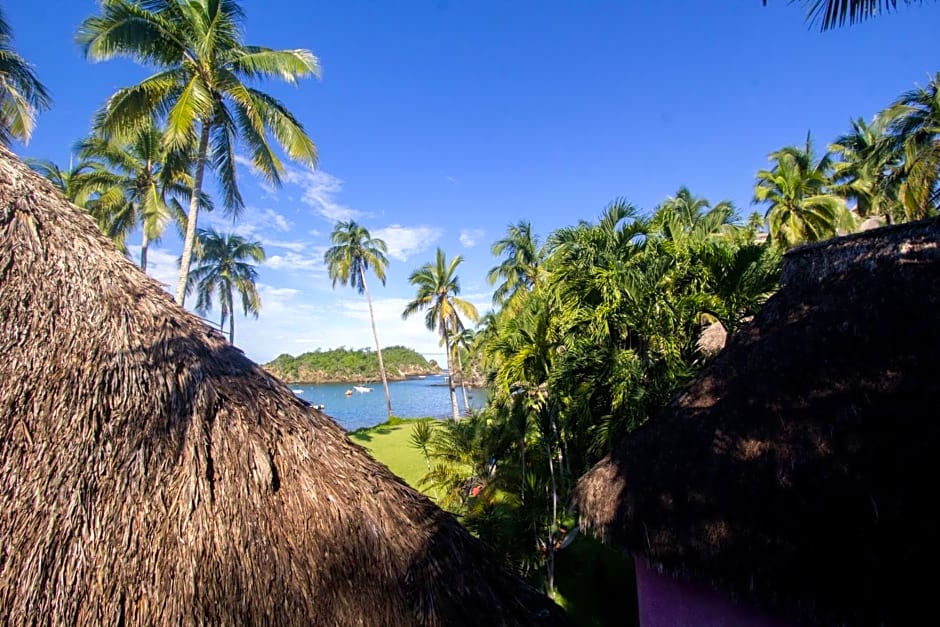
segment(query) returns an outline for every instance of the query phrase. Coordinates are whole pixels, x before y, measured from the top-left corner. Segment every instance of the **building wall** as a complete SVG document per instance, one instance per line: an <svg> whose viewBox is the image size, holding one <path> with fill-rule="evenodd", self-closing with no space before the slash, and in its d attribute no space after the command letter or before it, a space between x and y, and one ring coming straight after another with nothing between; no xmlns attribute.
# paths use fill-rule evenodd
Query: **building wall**
<svg viewBox="0 0 940 627"><path fill-rule="evenodd" d="M642 559L635 557L640 626L646 627L792 627L793 623L787 622L751 607L738 604L722 594L706 586L675 578L670 575L659 573Z"/></svg>

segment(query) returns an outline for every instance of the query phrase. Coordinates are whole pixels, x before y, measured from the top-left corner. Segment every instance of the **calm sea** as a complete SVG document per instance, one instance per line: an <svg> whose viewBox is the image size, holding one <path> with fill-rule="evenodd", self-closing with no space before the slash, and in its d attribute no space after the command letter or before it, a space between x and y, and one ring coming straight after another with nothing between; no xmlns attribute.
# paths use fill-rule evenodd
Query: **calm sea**
<svg viewBox="0 0 940 627"><path fill-rule="evenodd" d="M313 405L325 405L324 412L333 418L342 426L349 431L382 423L388 419L381 381L359 385L371 388L371 392L354 392L348 397L344 392L354 388L351 384L290 385L297 396ZM410 379L403 381L389 382L389 389L394 415L403 418L432 417L450 417L451 411L448 387L444 375L430 375L423 379ZM468 391L471 408L482 408L486 400L486 390L474 389ZM462 393L458 387L457 392L459 409L464 410Z"/></svg>

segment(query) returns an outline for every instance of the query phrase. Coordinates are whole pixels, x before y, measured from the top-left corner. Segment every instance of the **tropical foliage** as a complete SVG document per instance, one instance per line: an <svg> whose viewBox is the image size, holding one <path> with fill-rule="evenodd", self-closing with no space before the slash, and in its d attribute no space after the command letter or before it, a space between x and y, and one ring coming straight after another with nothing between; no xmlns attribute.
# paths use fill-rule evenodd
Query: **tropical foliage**
<svg viewBox="0 0 940 627"><path fill-rule="evenodd" d="M0 9L0 143L7 146L14 138L28 143L33 131L37 113L51 107L51 99L46 89L39 80L32 66L12 48L13 32Z"/></svg>
<svg viewBox="0 0 940 627"><path fill-rule="evenodd" d="M96 61L125 56L157 71L139 84L120 89L107 101L97 120L96 129L102 137L123 139L142 131L155 115L166 120L165 146L170 149L196 151L176 302L184 303L197 225L200 198L206 166L217 175L224 207L237 214L243 205L236 178L235 157L236 142L241 141L254 169L271 184L278 185L283 166L268 137L274 138L290 158L312 165L316 163L317 150L301 124L285 106L270 95L250 86L249 82L264 78L278 78L291 83L319 72L318 61L309 50L279 50L243 44L241 26L245 14L233 0L158 0L141 4L127 0L101 0L100 14L89 17L80 26L77 39L87 57Z"/></svg>
<svg viewBox="0 0 940 627"><path fill-rule="evenodd" d="M903 95L870 120L857 119L819 155L810 140L773 150L768 167L757 171L752 198L765 213L744 221L729 201L713 203L683 187L648 212L617 199L594 220L582 220L540 238L526 219L510 224L491 249L496 261L488 273L494 309L480 318L474 305L460 297L460 255L449 259L443 250L408 276L416 293L401 313L404 319L423 312L426 329L439 335L447 360L453 421L423 423L413 431L411 444L422 452L428 491L525 574L539 573L552 595L556 555L578 534L567 500L576 480L624 435L651 420L720 348L709 337L735 336L775 289L782 255L788 248L852 231L871 221L897 222L936 216L940 199L940 73ZM284 169L280 154L313 166L318 152L298 119L280 102L253 85L271 77L291 83L319 73L318 60L307 50L276 50L243 43L243 11L235 0L101 0L99 12L81 23L77 39L88 59L130 58L153 72L138 84L118 89L96 115L91 134L77 145L77 163L65 169L45 160L31 165L95 218L101 230L123 247L132 232L141 229L141 265L146 267L148 246L171 224L179 224L183 240L177 301L196 291L196 309L205 314L217 303L232 342L237 298L243 313L257 316L261 306L256 281L264 253L259 242L198 228L199 212L213 206L204 184L207 175L218 182L217 202L235 219L244 205L236 176L236 148L268 183L278 185ZM386 244L352 220L336 223L324 259L331 280L367 296L376 350L338 350L279 357L267 367L280 376L294 381L383 380L390 415L386 368L400 376L435 371L436 365L404 347L381 348L366 276L371 272L385 285L388 262ZM30 65L13 51L10 29L0 13L0 143L29 139L37 113L49 106L49 97ZM916 0L803 1L824 29L864 19ZM484 377L490 402L484 411L461 418L455 386L477 376Z"/></svg>
<svg viewBox="0 0 940 627"><path fill-rule="evenodd" d="M888 122L895 159L901 162L895 173L900 180L898 195L905 219L919 219L936 213L940 195L940 73L936 73L926 87L918 87L904 94L883 113Z"/></svg>
<svg viewBox="0 0 940 627"><path fill-rule="evenodd" d="M490 270L486 278L492 286L501 281L493 293L493 304L499 306L512 299L518 292L531 290L538 280L540 266L543 260L543 252L540 247L538 239L533 233L531 223L527 221L521 221L508 227L506 236L493 244L491 250L494 257L505 256L501 263Z"/></svg>
<svg viewBox="0 0 940 627"><path fill-rule="evenodd" d="M270 371L286 381L315 383L326 382L365 382L379 380L380 370L376 352L368 349L358 349L338 348L327 350L318 350L295 356L283 354L264 366ZM429 361L412 349L401 346L392 346L383 348L383 363L396 379L413 374L417 375L435 373L439 371L436 363Z"/></svg>
<svg viewBox="0 0 940 627"><path fill-rule="evenodd" d="M148 250L151 242L159 242L167 226L172 222L185 229L185 214L181 204L192 196L190 171L192 163L191 155L185 151L164 149L163 131L151 122L124 142L93 135L79 142L77 146L79 157L92 163L101 164L93 179L101 191L91 211L104 232L123 249L129 233L139 226L141 233L140 267L146 271ZM211 200L204 194L200 201L200 208L212 209Z"/></svg>
<svg viewBox="0 0 940 627"><path fill-rule="evenodd" d="M98 176L103 171L103 164L95 161L82 160L72 165L67 169L63 169L57 164L49 160L41 159L26 159L27 164L35 171L51 182L67 200L86 209L90 200L99 188L97 184ZM102 226L102 232L107 230Z"/></svg>
<svg viewBox="0 0 940 627"><path fill-rule="evenodd" d="M914 4L923 4L925 0L802 0L802 4L807 7L807 18L812 22L818 23L822 30L827 30L840 26L857 23L882 14L891 12L897 9L899 4L906 6ZM767 0L763 3L767 5Z"/></svg>
<svg viewBox="0 0 940 627"><path fill-rule="evenodd" d="M828 153L817 159L808 136L804 147L787 146L771 154L770 159L774 164L771 169L758 171L754 197L755 202L768 204L767 218L774 243L785 248L805 242L811 242L835 236L841 227L849 232L853 231L852 219L841 199L831 192L831 159Z"/></svg>
<svg viewBox="0 0 940 627"><path fill-rule="evenodd" d="M375 323L375 316L365 273L371 269L384 286L386 282L386 271L388 264L386 243L382 240L372 237L366 228L351 220L337 222L331 235L332 247L325 252L324 258L334 289L338 281L342 285L349 285L365 296L368 304L370 319L385 397L388 417L392 418L392 407L381 347Z"/></svg>
<svg viewBox="0 0 940 627"><path fill-rule="evenodd" d="M444 252L438 247L435 263L427 263L409 275L409 282L417 288L416 297L407 304L401 316L405 319L420 311L426 311L425 324L428 330L439 332L447 356L449 375L448 380L454 421L459 421L460 416L455 389L454 370L451 357L454 338L464 330L464 319L475 323L479 317L476 307L471 303L458 297L460 286L456 270L462 260L461 256L456 256L448 263Z"/></svg>
<svg viewBox="0 0 940 627"><path fill-rule="evenodd" d="M257 271L251 262L260 263L266 258L261 242L252 242L234 234L221 234L212 229L200 229L197 253L197 265L189 276L189 290L195 289L197 294L196 311L205 314L213 307L213 296L218 295L220 311L220 328L224 328L226 321L229 321L229 342L234 344L235 295L240 296L243 314L258 317L261 307L261 299L256 287Z"/></svg>
<svg viewBox="0 0 940 627"><path fill-rule="evenodd" d="M649 420L708 358L698 345L704 327L717 323L733 334L775 288L780 257L775 246L754 243L755 229L738 222L733 207L727 202L712 204L682 188L648 216L622 200L608 206L598 220L560 229L548 236L537 280L521 289L501 309L489 315L474 344L484 352L491 403L484 413L438 427L425 446L430 470L425 479L443 505L461 514L469 527L505 552L507 560L525 571L541 567L548 591L553 589L555 552L571 540L574 522L567 517L568 495L577 478L625 433Z"/></svg>

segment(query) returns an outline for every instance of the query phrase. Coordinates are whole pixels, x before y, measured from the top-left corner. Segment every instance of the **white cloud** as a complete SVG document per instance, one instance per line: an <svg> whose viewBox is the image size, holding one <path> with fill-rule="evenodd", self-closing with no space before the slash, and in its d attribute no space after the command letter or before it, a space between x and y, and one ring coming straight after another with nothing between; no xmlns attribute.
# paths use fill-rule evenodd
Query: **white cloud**
<svg viewBox="0 0 940 627"><path fill-rule="evenodd" d="M265 209L264 212L265 216L268 217L276 228L281 231L289 231L293 225L286 217L272 209Z"/></svg>
<svg viewBox="0 0 940 627"><path fill-rule="evenodd" d="M440 228L422 225L423 226L408 227L394 224L387 227L375 230L372 235L383 240L387 244L389 256L400 261L406 261L413 255L429 249L441 236L443 232Z"/></svg>
<svg viewBox="0 0 940 627"><path fill-rule="evenodd" d="M314 209L316 213L332 222L359 218L369 214L343 205L334 198L343 190L343 180L326 172L309 167L296 167L286 166L281 176L282 183L301 187L301 201ZM256 178L260 188L265 192L265 196L277 200L278 196L277 189L262 178L247 157L236 155L235 159L237 163L249 169ZM288 199L293 201L293 196L288 194Z"/></svg>
<svg viewBox="0 0 940 627"><path fill-rule="evenodd" d="M460 232L459 239L462 244L467 248L473 248L485 234L484 229L465 229Z"/></svg>
<svg viewBox="0 0 940 627"><path fill-rule="evenodd" d="M313 247L312 243L299 241L286 241L266 238L262 238L261 242L266 249L271 248L280 248L298 253Z"/></svg>
<svg viewBox="0 0 940 627"><path fill-rule="evenodd" d="M279 303L283 303L292 299L301 293L300 290L292 288L279 288L264 284L259 283L257 286L259 293L262 296L265 303L269 303L272 301Z"/></svg>
<svg viewBox="0 0 940 627"><path fill-rule="evenodd" d="M342 180L321 170L307 169L287 168L283 177L283 181L302 187L301 201L313 208L316 213L331 221L348 220L365 216L364 212L359 211L341 204L335 198L342 190L343 184Z"/></svg>
<svg viewBox="0 0 940 627"><path fill-rule="evenodd" d="M310 254L305 254L291 250L282 255L269 255L263 264L266 267L276 270L301 271L325 273L326 269L323 263L323 251L322 247L314 247Z"/></svg>
<svg viewBox="0 0 940 627"><path fill-rule="evenodd" d="M402 319L401 314L410 299L404 298L380 298L373 300L376 327L383 346L400 345L406 346L428 356L441 360L439 353L443 353L439 346L439 335L428 330L425 325L425 312L417 312L406 320ZM339 301L340 315L346 319L356 321L350 328L352 332L349 338L342 341L337 337L338 345L345 345L355 347L372 347L374 342L370 331L368 305L364 298L348 298Z"/></svg>
<svg viewBox="0 0 940 627"><path fill-rule="evenodd" d="M246 207L235 220L221 212L213 212L206 214L205 222L210 226L220 232L226 233L231 232L248 239L259 239L262 233L270 231L289 232L294 224L282 214L270 208L264 208Z"/></svg>

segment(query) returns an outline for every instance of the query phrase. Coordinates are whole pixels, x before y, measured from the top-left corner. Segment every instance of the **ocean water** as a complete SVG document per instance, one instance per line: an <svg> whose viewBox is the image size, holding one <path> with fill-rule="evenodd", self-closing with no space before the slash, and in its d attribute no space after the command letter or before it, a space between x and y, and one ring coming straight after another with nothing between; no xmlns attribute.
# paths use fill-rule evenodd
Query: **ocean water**
<svg viewBox="0 0 940 627"><path fill-rule="evenodd" d="M325 405L323 411L349 431L380 424L388 419L382 385L379 381L360 385L371 388L371 392L355 392L347 397L344 392L354 387L350 384L289 385L298 397L313 405ZM449 393L445 375L429 375L425 378L389 382L389 390L394 415L403 418L434 417L448 417L452 414ZM481 389L468 390L471 408L482 408L486 401L486 391ZM463 398L459 387L457 391L459 409L463 412Z"/></svg>

